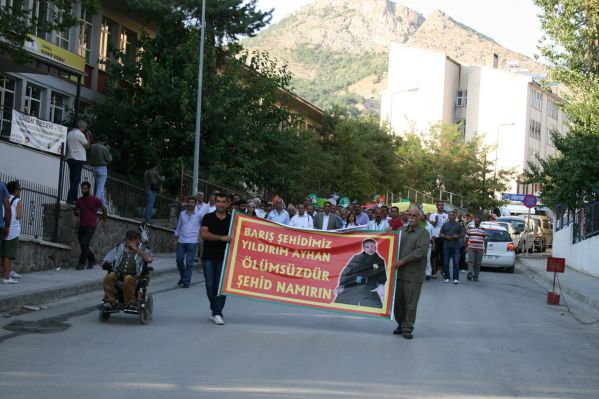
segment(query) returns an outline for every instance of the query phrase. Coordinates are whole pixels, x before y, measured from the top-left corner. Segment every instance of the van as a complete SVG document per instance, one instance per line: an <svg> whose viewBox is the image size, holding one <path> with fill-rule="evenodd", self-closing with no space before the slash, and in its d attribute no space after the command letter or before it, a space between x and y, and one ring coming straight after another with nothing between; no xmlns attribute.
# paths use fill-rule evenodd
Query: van
<svg viewBox="0 0 599 399"><path fill-rule="evenodd" d="M539 221L540 228L543 230L544 240L544 247L552 247L553 237L553 226L551 220L547 216L541 215L531 215L531 219L535 219ZM542 249L545 251L545 248Z"/></svg>

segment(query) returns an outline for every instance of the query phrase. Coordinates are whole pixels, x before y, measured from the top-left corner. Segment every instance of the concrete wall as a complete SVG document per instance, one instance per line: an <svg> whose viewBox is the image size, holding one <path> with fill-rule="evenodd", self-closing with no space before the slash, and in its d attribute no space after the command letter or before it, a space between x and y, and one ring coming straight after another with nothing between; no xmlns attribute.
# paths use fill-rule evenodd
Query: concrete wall
<svg viewBox="0 0 599 399"><path fill-rule="evenodd" d="M579 271L586 273L595 277L599 277L599 261L597 261L597 251L599 248L599 236L594 237L574 244L572 243L573 231L573 223L559 231L554 232L552 256L565 258L567 266Z"/></svg>

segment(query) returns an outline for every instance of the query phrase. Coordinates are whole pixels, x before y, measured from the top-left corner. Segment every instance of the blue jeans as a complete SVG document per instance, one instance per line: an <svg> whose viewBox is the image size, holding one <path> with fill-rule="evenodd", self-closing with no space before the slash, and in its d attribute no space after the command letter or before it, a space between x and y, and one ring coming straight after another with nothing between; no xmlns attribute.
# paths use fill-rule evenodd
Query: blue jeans
<svg viewBox="0 0 599 399"><path fill-rule="evenodd" d="M176 261L178 270L180 274L180 278L184 284L190 284L194 264L194 260L197 250L198 243L177 243L176 252Z"/></svg>
<svg viewBox="0 0 599 399"><path fill-rule="evenodd" d="M222 311L225 304L226 296L222 295L218 295L218 292L224 260L213 260L203 259L202 263L207 295L210 302L210 306L213 316L218 315L222 316Z"/></svg>
<svg viewBox="0 0 599 399"><path fill-rule="evenodd" d="M107 178L107 166L93 166L93 170L95 181L95 196L98 197L105 205L104 194L104 189Z"/></svg>
<svg viewBox="0 0 599 399"><path fill-rule="evenodd" d="M81 161L69 158L66 163L69 165L69 188L67 196L67 204L73 204L78 196L79 190L79 186L81 182L81 174L85 161Z"/></svg>
<svg viewBox="0 0 599 399"><path fill-rule="evenodd" d="M459 280L460 251L460 247L454 248L448 248L445 246L443 247L444 265L444 273L445 279L450 279L449 268L449 262L451 258L453 262L453 280Z"/></svg>
<svg viewBox="0 0 599 399"><path fill-rule="evenodd" d="M146 206L144 214L144 220L146 223L150 223L152 218L153 208L154 203L157 193L156 191L147 191L146 196Z"/></svg>

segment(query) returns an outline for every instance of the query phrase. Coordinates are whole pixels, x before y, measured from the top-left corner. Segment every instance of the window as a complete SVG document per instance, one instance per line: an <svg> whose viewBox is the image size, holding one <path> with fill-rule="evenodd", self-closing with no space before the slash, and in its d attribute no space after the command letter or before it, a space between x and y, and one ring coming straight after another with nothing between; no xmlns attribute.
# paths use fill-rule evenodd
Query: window
<svg viewBox="0 0 599 399"><path fill-rule="evenodd" d="M79 104L79 116L87 116L91 115L91 104L83 101L80 101Z"/></svg>
<svg viewBox="0 0 599 399"><path fill-rule="evenodd" d="M466 131L466 120L464 119L465 120L460 120L456 123L459 127L460 130L465 137Z"/></svg>
<svg viewBox="0 0 599 399"><path fill-rule="evenodd" d="M467 105L467 90L460 90L457 92L456 105L458 107L466 107Z"/></svg>
<svg viewBox="0 0 599 399"><path fill-rule="evenodd" d="M558 118L558 111L559 113L558 107L556 103L550 100L548 100L548 106L547 113L548 111L548 116L555 120L559 119Z"/></svg>
<svg viewBox="0 0 599 399"><path fill-rule="evenodd" d="M113 21L105 17L102 17L102 22L100 36L100 62L99 67L101 70L105 70L105 66L103 63L112 58L111 53L111 47L116 47L115 43L117 32L117 24Z"/></svg>
<svg viewBox="0 0 599 399"><path fill-rule="evenodd" d="M499 58L498 54L495 54L494 52L493 57L493 68L497 69L499 64Z"/></svg>
<svg viewBox="0 0 599 399"><path fill-rule="evenodd" d="M529 126L529 133L531 137L535 139L540 140L541 134L541 123L533 120L531 120Z"/></svg>
<svg viewBox="0 0 599 399"><path fill-rule="evenodd" d="M542 110L542 103L543 93L535 90L531 88L531 104L533 108L540 110Z"/></svg>
<svg viewBox="0 0 599 399"><path fill-rule="evenodd" d="M27 82L25 97L24 113L32 115L40 118L41 105L42 89Z"/></svg>
<svg viewBox="0 0 599 399"><path fill-rule="evenodd" d="M54 39L54 44L64 49L69 50L69 37L70 31L71 30L67 29L64 31L56 31L56 33Z"/></svg>
<svg viewBox="0 0 599 399"><path fill-rule="evenodd" d="M529 148L529 154L528 161L533 164L538 166L540 163L538 159L537 159L539 155L539 152L532 148Z"/></svg>
<svg viewBox="0 0 599 399"><path fill-rule="evenodd" d="M10 132L12 117L12 110L14 106L16 81L10 78L0 75L0 131L3 137L10 136Z"/></svg>
<svg viewBox="0 0 599 399"><path fill-rule="evenodd" d="M548 127L547 130L547 141L548 145L549 145L553 147L555 146L553 141L551 133L552 133L552 130L556 128L551 129L553 128Z"/></svg>
<svg viewBox="0 0 599 399"><path fill-rule="evenodd" d="M42 0L33 0L31 11L32 15L32 20L36 22L37 25L44 25L48 20L48 1ZM32 30L32 34L45 40L47 40L48 36L48 32L44 31L38 27L34 26Z"/></svg>
<svg viewBox="0 0 599 399"><path fill-rule="evenodd" d="M91 50L92 20L92 16L90 12L82 9L80 17L80 25L78 43L78 55L79 55L85 58L87 64L91 64Z"/></svg>
<svg viewBox="0 0 599 399"><path fill-rule="evenodd" d="M61 123L65 118L65 108L66 98L63 96L53 91L51 97L50 112L50 116L49 120L55 123Z"/></svg>
<svg viewBox="0 0 599 399"><path fill-rule="evenodd" d="M132 62L136 62L137 52L137 36L134 32L127 29L123 28L121 32L120 39L120 47L121 51L125 54L126 59Z"/></svg>

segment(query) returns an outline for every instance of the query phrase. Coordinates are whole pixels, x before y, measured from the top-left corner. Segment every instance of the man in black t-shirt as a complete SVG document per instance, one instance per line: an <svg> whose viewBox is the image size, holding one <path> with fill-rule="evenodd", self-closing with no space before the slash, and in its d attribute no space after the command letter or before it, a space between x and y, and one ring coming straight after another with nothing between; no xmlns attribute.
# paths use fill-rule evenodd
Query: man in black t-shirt
<svg viewBox="0 0 599 399"><path fill-rule="evenodd" d="M203 217L201 225L201 237L204 242L202 257L202 263L205 280L206 290L210 305L214 322L219 325L224 325L224 321L222 311L225 304L226 296L222 295L218 295L218 290L222 272L226 246L231 239L229 235L229 229L231 221L231 215L227 214L226 210L227 204L227 198L225 194L216 193L215 196L215 211L207 214Z"/></svg>

